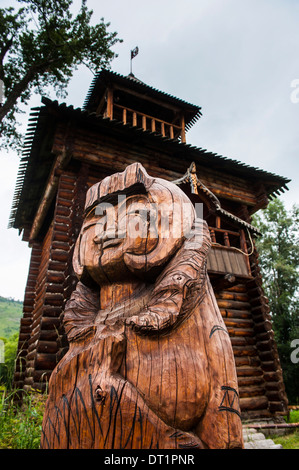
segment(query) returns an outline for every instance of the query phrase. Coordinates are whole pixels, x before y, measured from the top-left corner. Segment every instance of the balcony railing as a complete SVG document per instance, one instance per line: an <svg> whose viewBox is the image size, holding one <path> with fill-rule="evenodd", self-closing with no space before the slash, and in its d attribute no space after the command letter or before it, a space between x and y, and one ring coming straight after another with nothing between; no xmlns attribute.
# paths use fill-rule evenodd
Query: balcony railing
<svg viewBox="0 0 299 470"><path fill-rule="evenodd" d="M179 139L185 144L185 129L181 126L185 124L182 118L182 125L179 125L172 123L167 122L160 119L135 110L113 103L113 109L111 114L114 118L116 114L119 116L124 124L129 124L135 127L141 128L145 131L149 131L160 134L164 137L171 139Z"/></svg>

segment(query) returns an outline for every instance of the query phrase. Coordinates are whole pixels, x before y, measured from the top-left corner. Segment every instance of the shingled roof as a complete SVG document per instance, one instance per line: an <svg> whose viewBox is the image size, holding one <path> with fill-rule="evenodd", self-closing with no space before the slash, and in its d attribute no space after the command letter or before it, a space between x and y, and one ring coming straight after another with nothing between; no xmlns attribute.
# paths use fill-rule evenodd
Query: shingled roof
<svg viewBox="0 0 299 470"><path fill-rule="evenodd" d="M147 98L156 98L162 103L175 105L184 110L185 118L185 129L188 131L202 115L201 111L201 107L192 104L150 86L146 84L133 75L124 76L111 71L103 70L97 74L92 82L83 105L83 110L87 110L91 112L95 111L95 103L99 96L102 96L107 87L112 83L116 86L122 86L130 91L137 92Z"/></svg>
<svg viewBox="0 0 299 470"><path fill-rule="evenodd" d="M88 110L69 106L64 103L60 104L56 101L52 101L46 98L42 98L43 107L32 108L22 156L20 164L9 222L9 226L22 230L26 224L33 220L45 184L52 166L54 157L51 151L55 125L57 121L57 112L61 119L68 119L79 122L90 129L100 129L106 133L131 140L138 140L139 144L159 146L160 149L170 152L176 157L190 162L194 161L198 164L242 177L250 178L254 182L260 181L264 184L266 192L269 198L278 196L286 189L290 179L215 153L209 152L208 150L165 137L160 134L139 128L114 119L111 120ZM54 118L53 110L56 114Z"/></svg>

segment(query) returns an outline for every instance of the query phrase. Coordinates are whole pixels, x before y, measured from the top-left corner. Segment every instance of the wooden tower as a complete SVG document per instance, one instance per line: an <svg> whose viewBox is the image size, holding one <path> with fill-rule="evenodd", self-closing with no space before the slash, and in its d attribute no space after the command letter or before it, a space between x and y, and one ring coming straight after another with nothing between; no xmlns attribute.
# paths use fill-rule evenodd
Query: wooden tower
<svg viewBox="0 0 299 470"><path fill-rule="evenodd" d="M82 109L78 109L47 99L42 100L43 105L32 110L17 181L10 222L10 226L19 230L32 251L21 322L18 354L20 358L14 377L15 387L27 389L35 388L44 390L52 370L69 347L62 326L63 306L78 282L72 268L73 247L81 227L86 192L88 188L108 175L123 170L133 162L140 162L151 176L161 177L174 182L182 188L194 203L203 203L203 215L209 226L213 246L208 261L208 270L218 303L232 342L239 384L242 418L265 418L287 413L287 402L268 304L264 295L254 238L259 234L251 224L251 215L268 204L269 200L285 190L288 179L190 145L186 143L186 132L202 116L200 108L146 85L132 75L125 77L109 71L101 71L95 79Z"/></svg>

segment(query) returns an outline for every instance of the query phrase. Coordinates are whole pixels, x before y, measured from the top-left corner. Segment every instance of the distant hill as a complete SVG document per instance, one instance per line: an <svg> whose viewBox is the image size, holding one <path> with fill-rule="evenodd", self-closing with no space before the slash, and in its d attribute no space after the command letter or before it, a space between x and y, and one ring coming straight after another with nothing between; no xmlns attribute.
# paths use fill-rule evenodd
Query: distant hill
<svg viewBox="0 0 299 470"><path fill-rule="evenodd" d="M3 337L7 338L13 334L19 331L20 324L20 320L22 316L22 312L23 302L21 301L17 301L11 298L5 298L0 296L0 337Z"/></svg>

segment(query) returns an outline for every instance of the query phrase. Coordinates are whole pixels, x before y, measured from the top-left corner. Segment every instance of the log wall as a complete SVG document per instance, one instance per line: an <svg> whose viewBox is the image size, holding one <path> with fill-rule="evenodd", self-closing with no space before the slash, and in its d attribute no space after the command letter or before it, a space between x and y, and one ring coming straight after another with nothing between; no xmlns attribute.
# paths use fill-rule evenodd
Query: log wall
<svg viewBox="0 0 299 470"><path fill-rule="evenodd" d="M42 250L42 245L36 241L32 247L30 263L25 292L23 304L23 315L20 322L20 326L18 346L18 351L14 379L14 385L15 389L21 389L24 387L24 383L26 371L26 365L28 353L29 343L31 335L33 319L33 314L35 301L37 277L38 277L40 263Z"/></svg>

